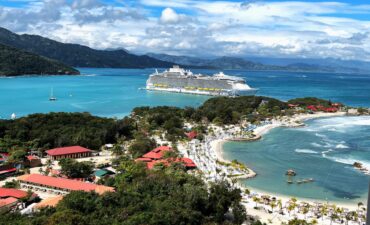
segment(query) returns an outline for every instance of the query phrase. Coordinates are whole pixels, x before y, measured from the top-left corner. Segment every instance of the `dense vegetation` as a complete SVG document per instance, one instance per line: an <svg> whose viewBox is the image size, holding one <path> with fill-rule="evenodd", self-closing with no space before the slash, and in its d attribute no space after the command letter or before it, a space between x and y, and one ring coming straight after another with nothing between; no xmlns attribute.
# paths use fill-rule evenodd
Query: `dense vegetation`
<svg viewBox="0 0 370 225"><path fill-rule="evenodd" d="M330 107L332 103L330 100L325 100L313 97L306 97L304 98L299 98L293 99L288 101L289 104L297 104L304 107L304 106L315 105L313 106L321 105L325 107Z"/></svg>
<svg viewBox="0 0 370 225"><path fill-rule="evenodd" d="M15 76L20 75L41 74L56 75L61 74L66 75L79 74L79 71L54 60L39 56L35 54L20 50L0 44L0 76Z"/></svg>
<svg viewBox="0 0 370 225"><path fill-rule="evenodd" d="M58 162L61 168L61 173L69 178L86 178L92 174L93 173L94 165L93 163L89 161L79 162L77 160L69 158L64 158L66 159L62 159Z"/></svg>
<svg viewBox="0 0 370 225"><path fill-rule="evenodd" d="M246 219L245 208L240 204L241 196L240 190L234 188L226 182L212 183L209 188L201 179L188 174L179 168L171 167L161 170L149 171L143 166L125 158L119 158L117 167L119 174L114 178L115 193L108 193L101 196L94 193L78 192L73 192L65 197L55 209L45 209L31 217L14 214L8 214L1 217L0 224L26 225L30 224L67 225L103 225L120 224L124 225L159 224L173 225L226 224L240 224Z"/></svg>
<svg viewBox="0 0 370 225"><path fill-rule="evenodd" d="M0 151L8 151L14 148L20 147L29 150L35 150L39 149L43 150L56 147L78 145L93 149L98 149L103 145L107 143L115 143L120 136L131 137L134 128L132 120L128 118L118 120L93 116L88 113L50 113L48 114L34 114L14 120L0 120Z"/></svg>
<svg viewBox="0 0 370 225"><path fill-rule="evenodd" d="M71 66L78 67L88 67L111 68L142 68L165 67L171 67L173 63L166 62L152 58L148 56L139 56L131 54L124 50L96 50L82 45L74 44L68 44L59 42L39 36L23 34L24 35L18 35L0 27L0 43L30 52L59 61Z"/></svg>
<svg viewBox="0 0 370 225"><path fill-rule="evenodd" d="M263 119L267 117L271 117L281 115L283 110L287 108L287 103L281 101L276 99L266 97L256 96L244 96L242 97L232 98L222 97L216 98L212 98L208 100L201 106L193 117L199 120L199 117L206 117L209 121L224 124L233 124L237 123L241 119L245 117L251 120L255 120L257 118Z"/></svg>
<svg viewBox="0 0 370 225"><path fill-rule="evenodd" d="M107 143L115 143L120 139L128 140L135 139L129 150L135 156L141 155L148 151L155 146L155 142L147 137L154 132L165 137L169 142L174 142L185 137L184 122L191 121L198 123L200 126L196 128L201 134L203 129L202 124L212 122L221 125L239 123L242 119L254 123L276 116L289 115L295 112L288 108L288 103L271 98L258 96L245 96L243 97L229 98L223 97L211 98L198 108L187 107L183 108L163 106L155 107L139 107L134 109L131 116L120 120L93 116L87 113L60 113L36 114L14 120L0 120L0 151L9 151L15 148L19 148L29 150L43 150L55 147L77 145L97 150L103 145ZM289 103L299 104L304 108L310 104L327 106L332 103L329 101L313 98L302 98L290 100Z"/></svg>

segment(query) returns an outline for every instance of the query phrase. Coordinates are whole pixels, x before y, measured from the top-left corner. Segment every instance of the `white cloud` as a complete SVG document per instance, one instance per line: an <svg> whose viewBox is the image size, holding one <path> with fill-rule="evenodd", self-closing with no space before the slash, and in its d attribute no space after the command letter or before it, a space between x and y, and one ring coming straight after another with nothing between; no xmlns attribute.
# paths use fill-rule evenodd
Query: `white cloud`
<svg viewBox="0 0 370 225"><path fill-rule="evenodd" d="M97 0L54 0L38 1L34 0L24 9L4 7L0 8L0 25L17 32L38 34L64 41L85 44L95 48L126 48L135 52L159 52L175 54L200 55L217 55L244 56L248 55L271 56L322 57L336 57L346 59L361 59L370 60L370 35L366 31L370 30L370 19L358 19L349 15L369 15L370 5L352 5L348 3L335 2L275 1L271 2L254 0L236 2L199 0L142 0L131 4L109 5Z"/></svg>
<svg viewBox="0 0 370 225"><path fill-rule="evenodd" d="M170 8L167 8L163 10L161 14L160 20L164 23L175 23L179 22L180 17L179 16L174 10Z"/></svg>

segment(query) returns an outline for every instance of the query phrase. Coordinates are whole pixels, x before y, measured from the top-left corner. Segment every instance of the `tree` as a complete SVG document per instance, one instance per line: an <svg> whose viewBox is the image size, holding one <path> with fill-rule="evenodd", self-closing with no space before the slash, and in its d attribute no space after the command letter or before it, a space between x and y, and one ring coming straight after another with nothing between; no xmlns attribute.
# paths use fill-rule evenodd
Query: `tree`
<svg viewBox="0 0 370 225"><path fill-rule="evenodd" d="M253 201L256 203L255 208L259 207L258 206L259 201L260 203L260 198L256 197L258 196L253 196Z"/></svg>
<svg viewBox="0 0 370 225"><path fill-rule="evenodd" d="M5 188L12 188L19 189L20 187L20 185L19 181L12 179L14 180L10 181L4 182L6 183L2 186Z"/></svg>
<svg viewBox="0 0 370 225"><path fill-rule="evenodd" d="M21 149L17 149L19 150L12 151L8 159L9 162L12 163L23 163L25 161L27 154L27 152Z"/></svg>
<svg viewBox="0 0 370 225"><path fill-rule="evenodd" d="M94 166L92 162L79 162L74 159L66 158L65 159L61 159L59 162L59 164L61 167L61 173L71 178L86 178L92 174Z"/></svg>
<svg viewBox="0 0 370 225"><path fill-rule="evenodd" d="M310 225L306 220L302 220L295 218L294 219L289 221L288 224L289 225Z"/></svg>
<svg viewBox="0 0 370 225"><path fill-rule="evenodd" d="M274 211L274 208L277 206L276 201L270 201L270 206L273 214Z"/></svg>
<svg viewBox="0 0 370 225"><path fill-rule="evenodd" d="M134 158L136 158L148 152L154 148L155 148L156 144L155 141L145 136L144 134L139 133L135 135L135 139L133 143L130 145L128 151L132 154Z"/></svg>

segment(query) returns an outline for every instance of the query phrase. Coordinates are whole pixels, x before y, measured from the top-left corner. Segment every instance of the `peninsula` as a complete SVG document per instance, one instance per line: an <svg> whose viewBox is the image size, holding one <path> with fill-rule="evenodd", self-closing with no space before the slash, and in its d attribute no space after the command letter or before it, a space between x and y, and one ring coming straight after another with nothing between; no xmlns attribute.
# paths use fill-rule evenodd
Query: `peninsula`
<svg viewBox="0 0 370 225"><path fill-rule="evenodd" d="M31 53L11 47L1 44L0 45L0 76L8 76L31 75L78 75L79 71L71 67L57 61L53 60Z"/></svg>
<svg viewBox="0 0 370 225"><path fill-rule="evenodd" d="M85 113L60 113L36 114L13 120L0 120L0 154L2 158L1 184L6 188L17 188L37 195L43 200L39 203L32 198L24 199L26 204L20 204L20 200L11 199L17 207L4 205L5 209L32 213L31 218L25 214L5 214L1 221L10 224L31 224L37 221L45 223L58 224L68 218L73 218L84 224L100 224L100 218L104 217L105 224L121 223L126 224L177 224L187 220L186 224L241 224L246 223L256 225L261 224L260 219L264 222L279 224L299 220L298 224L313 224L319 220L324 224L337 223L345 219L352 224L364 221L366 209L361 205L336 205L266 194L257 190L250 190L238 184L238 180L256 176L255 172L237 160L223 160L220 143L230 140L254 141L270 129L279 126L302 126L305 119L327 116L341 116L350 113L358 113L369 114L368 110L359 110L325 100L314 98L306 98L294 99L287 102L272 98L259 96L245 96L232 98L222 97L211 98L198 108L187 107L183 108L164 106L135 108L130 115L122 119L101 118ZM41 209L49 206L49 210ZM14 169L17 164L20 169ZM122 218L122 211L126 213Z"/></svg>

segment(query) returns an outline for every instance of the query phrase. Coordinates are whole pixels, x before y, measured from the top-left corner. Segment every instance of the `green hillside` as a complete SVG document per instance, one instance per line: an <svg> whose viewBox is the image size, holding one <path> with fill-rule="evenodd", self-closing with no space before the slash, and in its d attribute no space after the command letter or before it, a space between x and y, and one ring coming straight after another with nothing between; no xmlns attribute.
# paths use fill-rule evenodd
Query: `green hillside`
<svg viewBox="0 0 370 225"><path fill-rule="evenodd" d="M0 44L0 76L7 76L30 75L74 75L79 74L79 71L71 67L65 65L59 62L24 51L4 45Z"/></svg>

